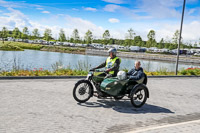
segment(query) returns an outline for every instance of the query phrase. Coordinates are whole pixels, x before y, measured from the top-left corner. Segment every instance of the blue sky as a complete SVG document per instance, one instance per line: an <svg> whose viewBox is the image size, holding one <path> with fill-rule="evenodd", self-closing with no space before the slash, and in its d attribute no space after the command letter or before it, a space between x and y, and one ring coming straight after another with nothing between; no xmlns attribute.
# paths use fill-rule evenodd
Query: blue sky
<svg viewBox="0 0 200 133"><path fill-rule="evenodd" d="M78 29L81 37L84 37L85 31L86 33L88 29L92 31L95 38L101 38L104 31L108 29L110 33L113 38L117 38L124 39L127 30L131 28L135 31L136 35L140 35L146 41L148 32L152 29L156 31L156 40L159 41L162 37L167 41L171 39L175 31L180 28L181 12L182 10L183 0L58 0L54 1L50 0L42 0L38 1L34 0L25 1L15 0L0 0L0 29L4 26L11 30L16 27L23 29L26 25L31 32L34 28L38 28L42 35L46 27L52 29L53 37L58 38L59 31L61 28L65 30L66 36L71 37L72 31L76 28ZM200 0L186 0L186 7L184 19L183 32L183 38L185 42L199 42L200 34L199 35L200 27Z"/></svg>

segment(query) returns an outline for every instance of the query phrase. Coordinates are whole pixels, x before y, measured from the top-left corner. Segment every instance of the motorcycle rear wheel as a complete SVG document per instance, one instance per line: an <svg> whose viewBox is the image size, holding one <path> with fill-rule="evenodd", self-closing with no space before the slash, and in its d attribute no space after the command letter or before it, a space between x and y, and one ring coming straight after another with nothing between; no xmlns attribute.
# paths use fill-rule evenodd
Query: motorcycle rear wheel
<svg viewBox="0 0 200 133"><path fill-rule="evenodd" d="M73 91L73 96L76 101L80 103L83 103L89 100L90 98L91 96L92 98L93 93L92 95L93 90L92 92L92 86L87 82L89 81L84 80L82 81L81 81L75 84Z"/></svg>

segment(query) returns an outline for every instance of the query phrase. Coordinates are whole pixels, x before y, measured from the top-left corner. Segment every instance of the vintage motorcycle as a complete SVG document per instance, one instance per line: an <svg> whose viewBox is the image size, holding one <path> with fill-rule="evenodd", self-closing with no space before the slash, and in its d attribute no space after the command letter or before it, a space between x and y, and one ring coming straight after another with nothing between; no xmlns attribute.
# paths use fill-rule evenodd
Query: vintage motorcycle
<svg viewBox="0 0 200 133"><path fill-rule="evenodd" d="M97 72L104 72L102 71L96 70L98 71L89 71L89 72L86 79L79 80L75 85L73 91L73 96L76 101L80 103L83 103L87 101L92 97L93 97L95 93L100 94L100 93L103 94L103 97L98 97L101 98L114 98L115 100L119 100L126 96L131 99L130 100L131 102L134 107L138 108L144 105L147 99L148 97L149 99L149 91L146 85L147 83L147 77L145 73L144 76L145 74L144 78L138 81L134 81L127 78L121 79L118 77L105 78L104 76L96 75L95 77L94 73ZM96 92L95 90L96 88Z"/></svg>

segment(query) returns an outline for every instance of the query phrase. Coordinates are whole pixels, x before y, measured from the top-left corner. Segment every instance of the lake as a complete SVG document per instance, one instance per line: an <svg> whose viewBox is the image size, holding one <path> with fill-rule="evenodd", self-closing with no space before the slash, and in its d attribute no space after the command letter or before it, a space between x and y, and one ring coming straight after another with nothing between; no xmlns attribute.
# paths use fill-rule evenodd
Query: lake
<svg viewBox="0 0 200 133"><path fill-rule="evenodd" d="M31 70L42 68L46 70L53 70L52 65L57 63L55 62L61 62L61 65L62 63L64 67L70 66L72 69L87 68L89 69L98 65L102 63L106 60L107 57L99 56L84 55L53 52L44 51L30 50L27 50L23 51L0 51L0 70L6 70L8 71L13 69L13 67L18 67L18 68ZM175 67L176 63L174 62L167 62L151 60L140 60L143 68L148 71L155 71L161 69L166 69L169 71L175 71ZM129 69L133 68L135 59L131 58L121 58L122 62L121 61L120 69L126 68ZM181 63L180 65L179 63L179 70L185 68L194 67L198 67L198 65L190 64L185 64Z"/></svg>

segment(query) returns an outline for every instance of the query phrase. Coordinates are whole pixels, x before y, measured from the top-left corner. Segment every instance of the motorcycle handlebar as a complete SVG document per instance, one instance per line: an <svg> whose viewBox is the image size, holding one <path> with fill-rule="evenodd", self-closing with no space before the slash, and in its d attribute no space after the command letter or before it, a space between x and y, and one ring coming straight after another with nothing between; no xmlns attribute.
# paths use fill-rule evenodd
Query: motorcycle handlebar
<svg viewBox="0 0 200 133"><path fill-rule="evenodd" d="M107 71L99 70L88 70L91 72L105 72Z"/></svg>

